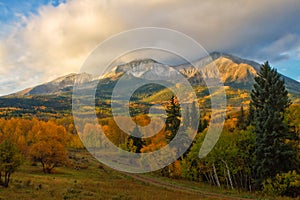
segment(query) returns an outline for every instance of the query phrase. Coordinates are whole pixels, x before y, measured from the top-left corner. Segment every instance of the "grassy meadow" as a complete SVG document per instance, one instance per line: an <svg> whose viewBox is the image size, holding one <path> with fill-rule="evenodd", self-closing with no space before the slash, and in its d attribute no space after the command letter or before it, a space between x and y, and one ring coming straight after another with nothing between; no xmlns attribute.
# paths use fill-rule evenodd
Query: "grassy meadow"
<svg viewBox="0 0 300 200"><path fill-rule="evenodd" d="M175 185L174 189L160 185L150 183L146 181L142 181L130 176L111 169L104 166L95 159L87 152L83 150L78 151L74 150L68 152L72 162L72 166L55 168L51 174L44 174L40 165L36 165L26 161L18 169L12 176L10 184L8 188L0 187L0 199L6 200L13 199L27 200L36 199L50 200L57 199L57 200L64 199L113 199L117 200L122 199L126 200L143 199L170 199L174 200L185 199L202 199L206 200L221 199L274 199L273 197L268 197L258 193L243 192L235 190L219 189L204 183L200 183L179 179L174 179L158 176L154 173L140 175L138 176L154 179L156 182L168 185ZM176 189L177 186L195 190L200 192L195 192ZM276 199L290 199L286 197L283 198L277 197Z"/></svg>

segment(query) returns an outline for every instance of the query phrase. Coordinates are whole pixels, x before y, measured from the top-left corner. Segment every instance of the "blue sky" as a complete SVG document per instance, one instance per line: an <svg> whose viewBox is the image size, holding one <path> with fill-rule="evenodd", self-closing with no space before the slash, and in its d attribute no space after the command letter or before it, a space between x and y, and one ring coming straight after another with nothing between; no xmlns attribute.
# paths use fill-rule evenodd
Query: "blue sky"
<svg viewBox="0 0 300 200"><path fill-rule="evenodd" d="M184 33L193 38L203 46L208 52L217 51L229 53L259 62L263 62L267 60L283 74L296 80L300 81L300 28L299 24L300 14L300 0L288 0L284 1L278 0L254 1L244 0L237 1L233 0L220 1L216 0L188 1L172 0L151 0L147 1L133 0L73 0L69 1L63 0L31 0L27 1L7 0L0 0L0 95L8 94L48 81L62 75L79 71L81 65L92 50L101 42L113 35L129 29L148 26L162 27L177 30Z"/></svg>
<svg viewBox="0 0 300 200"><path fill-rule="evenodd" d="M50 5L56 7L60 5L61 3L65 3L67 1L53 0L29 0L25 1L13 0L1 0L0 3L0 10L1 8L0 17L1 23L7 23L20 20L19 19L20 15L24 16L22 15L28 16L32 14L37 14L38 8L44 5Z"/></svg>

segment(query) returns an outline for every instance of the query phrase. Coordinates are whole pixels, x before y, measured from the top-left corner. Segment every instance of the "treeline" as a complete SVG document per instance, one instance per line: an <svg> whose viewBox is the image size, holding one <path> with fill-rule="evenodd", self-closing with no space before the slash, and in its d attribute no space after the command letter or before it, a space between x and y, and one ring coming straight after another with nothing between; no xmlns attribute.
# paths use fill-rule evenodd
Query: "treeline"
<svg viewBox="0 0 300 200"><path fill-rule="evenodd" d="M14 117L31 118L35 116L41 119L45 119L47 120L51 118L57 118L62 116L65 114L71 114L71 96L66 95L66 96L60 95L62 96L48 95L43 96L41 95L32 96L18 97L11 96L13 97L4 97L0 98L0 118L4 118L8 119Z"/></svg>
<svg viewBox="0 0 300 200"><path fill-rule="evenodd" d="M182 177L186 178L190 180L207 182L211 185L215 185L219 187L223 185L229 189L235 189L233 188L248 190L253 190L253 182L254 178L252 172L254 161L254 143L255 137L250 127L248 130L236 130L232 132L228 130L224 130L218 142L211 152L204 159L199 159L199 151L205 137L205 133L200 135L192 147L187 155L182 161Z"/></svg>

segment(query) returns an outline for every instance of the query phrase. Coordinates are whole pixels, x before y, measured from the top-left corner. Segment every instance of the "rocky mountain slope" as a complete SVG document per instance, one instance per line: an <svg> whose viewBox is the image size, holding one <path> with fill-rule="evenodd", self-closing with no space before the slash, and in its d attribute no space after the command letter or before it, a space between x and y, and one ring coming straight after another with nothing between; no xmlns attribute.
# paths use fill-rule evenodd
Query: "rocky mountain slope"
<svg viewBox="0 0 300 200"><path fill-rule="evenodd" d="M102 77L109 82L114 82L126 72L131 76L136 78L145 77L149 78L164 75L166 79L170 78L171 79L178 76L178 71L187 78L188 81L193 85L205 85L204 79L220 79L224 84L225 86L229 86L234 88L245 89L250 91L254 82L254 78L258 73L260 66L259 64L253 61L247 60L231 55L222 53L215 52L210 54L210 57L203 58L192 64L185 64L177 66L173 66L169 68L169 66L158 62L152 59L135 60L128 63L116 66L113 70ZM73 74L75 73L60 77L50 82L15 93L16 96L31 95L60 94L66 92L72 92L72 88L75 80L79 75L82 82L88 82L97 80L97 77L89 74ZM282 76L286 83L286 86L289 92L295 95L300 95L300 83L283 75ZM211 66L213 64L218 67L219 73Z"/></svg>
<svg viewBox="0 0 300 200"><path fill-rule="evenodd" d="M227 105L232 108L238 109L243 104L249 103L250 97L250 92L253 86L254 78L258 73L260 66L258 63L227 54L214 52L208 57L203 58L192 64L184 64L176 66L169 66L151 59L134 60L128 63L115 66L112 70L99 79L99 77L85 73L81 74L75 74L75 73L60 77L54 80L4 97L0 97L0 117L12 116L17 117L36 116L42 118L57 117L71 114L72 106L72 94L74 81L80 78L80 82L83 83L83 99L86 89L98 83L98 88L96 92L96 106L109 113L110 107L110 100L113 89L122 76L127 78L124 87L132 87L132 83L139 81L144 77L154 79L159 76L166 80L175 79L180 76L184 76L193 86L201 86L196 88L200 103L204 107L209 107L210 103L210 95L203 80L221 80L226 87L227 101ZM158 84L152 84L143 86L136 91L132 98L134 102L143 102L145 105L168 99L172 95L169 90ZM294 103L300 103L300 83L283 75L282 75L292 99ZM218 70L211 66L213 65L217 66ZM195 67L201 69L196 71Z"/></svg>
<svg viewBox="0 0 300 200"><path fill-rule="evenodd" d="M58 94L56 95L66 92L72 92L73 86L75 81L79 76L83 82L89 82L94 80L98 78L90 74L85 73L81 74L72 73L65 76L60 77L52 81L36 86L32 88L28 88L12 95L18 96L27 95L49 95Z"/></svg>

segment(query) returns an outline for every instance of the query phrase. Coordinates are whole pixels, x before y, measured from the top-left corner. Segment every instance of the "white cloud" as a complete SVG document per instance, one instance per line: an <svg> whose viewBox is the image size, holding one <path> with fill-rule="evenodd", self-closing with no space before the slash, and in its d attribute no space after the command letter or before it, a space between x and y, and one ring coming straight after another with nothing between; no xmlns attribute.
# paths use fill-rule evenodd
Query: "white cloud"
<svg viewBox="0 0 300 200"><path fill-rule="evenodd" d="M81 65L92 49L100 42L112 34L120 31L123 26L116 21L113 16L109 17L107 12L100 12L105 9L105 6L99 2L89 1L73 1L68 4L62 4L56 8L49 6L42 7L39 11L39 15L34 15L26 19L26 27L19 26L13 29L8 37L4 38L5 41L0 42L0 70L1 74L8 84L3 83L0 89L0 93L5 93L19 90L36 84L40 82L48 81L62 74L79 71ZM16 84L11 83L14 76ZM16 78L21 75L21 78Z"/></svg>
<svg viewBox="0 0 300 200"><path fill-rule="evenodd" d="M4 64L4 60L6 56L6 52L4 44L0 41L0 66L3 66L3 67L0 68L0 74L3 74L5 72L6 68L5 69Z"/></svg>
<svg viewBox="0 0 300 200"><path fill-rule="evenodd" d="M86 1L74 1L69 4L63 4L56 8L48 6L41 8L39 16L34 16L28 20L26 28L17 36L17 40L23 41L26 52L20 59L24 63L30 63L30 67L40 71L42 70L49 75L56 76L65 72L78 71L80 66L91 50L100 42L111 34L120 31L122 25L120 24L106 13L100 11L106 9L99 3L94 3L92 4Z"/></svg>
<svg viewBox="0 0 300 200"><path fill-rule="evenodd" d="M37 15L32 15L24 19L10 32L0 42L0 71L3 77L21 77L16 84L11 84L6 88L0 88L0 93L4 93L19 90L20 86L24 87L50 80L66 73L77 72L90 51L100 42L112 35L128 29L146 26L154 26L170 28L183 32L194 38L208 50L226 50L247 54L261 48L261 41L269 42L281 52L289 48L286 44L299 36L300 29L295 35L279 32L286 29L287 24L283 23L292 16L294 18L293 12L298 11L300 7L300 2L295 0L283 2L279 0L255 2L251 1L209 1L151 0L147 1L133 0L105 0L101 1L87 0L73 0L55 7L50 5L41 7ZM276 53L270 50L273 46L268 46L265 54ZM280 47L285 48L280 51Z"/></svg>

